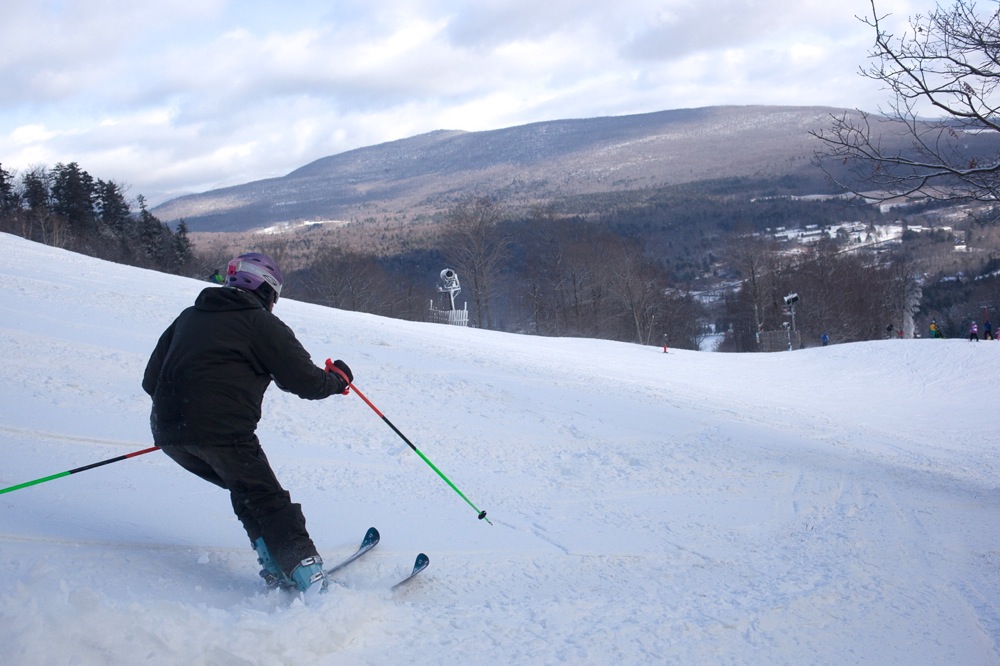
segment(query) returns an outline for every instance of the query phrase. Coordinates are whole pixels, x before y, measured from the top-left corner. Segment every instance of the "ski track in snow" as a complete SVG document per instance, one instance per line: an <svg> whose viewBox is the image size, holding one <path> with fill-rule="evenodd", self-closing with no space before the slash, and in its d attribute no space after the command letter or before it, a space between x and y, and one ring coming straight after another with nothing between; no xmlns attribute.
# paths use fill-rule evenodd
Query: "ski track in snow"
<svg viewBox="0 0 1000 666"><path fill-rule="evenodd" d="M370 524L382 531L380 546L339 575L331 594L308 601L263 588L251 550L224 493L154 453L0 496L0 664L498 664L666 663L673 664L1000 664L1000 568L995 411L983 390L998 359L1000 344L926 340L874 342L766 355L696 353L590 340L536 338L396 321L282 300L275 313L291 325L319 364L328 356L349 362L362 392L495 522L490 528L354 395L309 403L270 388L259 434L277 473L305 511L311 531L329 564L354 550ZM148 399L138 387L146 359L160 333L206 284L94 260L0 235L7 262L0 268L0 439L0 488L149 447ZM423 549L432 566L404 589L388 592Z"/></svg>

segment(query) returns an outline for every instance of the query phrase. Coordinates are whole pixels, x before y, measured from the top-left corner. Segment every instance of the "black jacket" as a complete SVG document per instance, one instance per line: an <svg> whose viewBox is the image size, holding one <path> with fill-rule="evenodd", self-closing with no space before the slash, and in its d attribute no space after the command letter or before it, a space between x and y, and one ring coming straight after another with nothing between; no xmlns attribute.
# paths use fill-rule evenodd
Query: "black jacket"
<svg viewBox="0 0 1000 666"><path fill-rule="evenodd" d="M151 423L155 443L160 446L180 444L213 445L246 440L253 435L260 417L263 396L272 379L283 389L306 399L323 399L347 388L341 378L316 366L289 327L267 310L253 293L230 287L208 287L201 292L194 305L183 311L161 336L147 364L142 383L143 388L153 399Z"/></svg>

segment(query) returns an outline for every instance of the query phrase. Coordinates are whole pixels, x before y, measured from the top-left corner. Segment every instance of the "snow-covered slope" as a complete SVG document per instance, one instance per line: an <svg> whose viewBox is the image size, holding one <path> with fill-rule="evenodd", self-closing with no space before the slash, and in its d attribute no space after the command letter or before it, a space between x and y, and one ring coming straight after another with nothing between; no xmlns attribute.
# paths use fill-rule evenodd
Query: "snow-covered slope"
<svg viewBox="0 0 1000 666"><path fill-rule="evenodd" d="M0 663L7 664L889 664L995 664L1000 662L1000 530L995 380L1000 344L945 340L886 341L766 355L731 355L677 351L591 340L538 338L391 320L282 300L275 312L293 328L317 361L343 357L355 371L357 386L496 524L488 526L356 396L309 402L270 388L259 436L281 480L303 506L316 543L329 562L353 550L370 524L383 532L380 547L345 573L330 594L309 603L263 588L252 553L224 492L188 474L157 452L0 495ZM0 234L0 488L149 447L148 399L138 386L146 359L161 332L206 284L82 257ZM406 590L385 590L423 549L432 566Z"/></svg>

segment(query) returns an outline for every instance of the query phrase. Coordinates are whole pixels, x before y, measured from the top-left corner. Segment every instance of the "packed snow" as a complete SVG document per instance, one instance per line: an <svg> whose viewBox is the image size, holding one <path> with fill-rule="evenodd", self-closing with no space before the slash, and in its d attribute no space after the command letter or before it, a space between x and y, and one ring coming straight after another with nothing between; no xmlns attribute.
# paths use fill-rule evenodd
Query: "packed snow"
<svg viewBox="0 0 1000 666"><path fill-rule="evenodd" d="M738 355L685 351L586 339L552 339L387 319L296 302L290 296L275 307L320 365L328 356L349 362L359 388L494 524L488 525L356 395L306 402L271 386L258 434L279 477L304 509L311 532L328 564L352 552L372 524L382 532L382 544L339 576L328 594L309 599L265 589L252 551L223 491L189 474L157 451L0 495L0 664L25 664L648 664L1000 664L1000 509L995 382L1000 343L959 340L890 340L768 354ZM0 435L0 489L150 447L149 399L139 387L143 368L159 334L207 283L100 261L0 234ZM422 550L430 556L430 567L404 589L389 591Z"/></svg>

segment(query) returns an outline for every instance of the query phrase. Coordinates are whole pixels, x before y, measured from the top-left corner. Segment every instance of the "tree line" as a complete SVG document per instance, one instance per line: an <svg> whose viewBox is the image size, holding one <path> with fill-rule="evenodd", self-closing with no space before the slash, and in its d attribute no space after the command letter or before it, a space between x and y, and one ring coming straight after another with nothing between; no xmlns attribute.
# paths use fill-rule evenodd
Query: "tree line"
<svg viewBox="0 0 1000 666"><path fill-rule="evenodd" d="M470 194L441 214L440 232L431 247L386 257L346 251L330 246L322 247L304 268L289 273L287 289L296 298L334 307L421 321L429 320L439 272L447 267L457 271L461 284L460 306L469 308L469 326L536 335L593 337L658 345L666 334L677 347L696 348L702 309L692 296L674 288L669 266L649 254L644 239L617 234L604 222L556 216L549 210L516 215L497 197Z"/></svg>
<svg viewBox="0 0 1000 666"><path fill-rule="evenodd" d="M982 308L969 301L995 306L998 280L936 281L920 274L929 263L913 249L938 245L947 253L953 245L951 236L905 234L902 245L865 251L849 250L844 238L827 239L793 254L766 234L754 230L762 224L758 208L743 216L744 202L725 215L723 203L709 201L676 207L639 200L630 219L628 204L582 215L550 207L515 212L496 197L470 194L440 214L437 237L422 248L381 255L343 249L333 242L294 251L290 242L270 237L251 249L266 251L287 267L285 296L328 306L415 321L429 321L439 273L445 267L457 270L462 283L461 307L468 307L471 326L533 335L589 337L694 350L709 329L726 333L723 351L759 351L761 332L780 330L791 321L783 298L793 291L801 295L794 325L804 345L814 345L825 332L835 342L877 339L903 327L907 312L938 318L940 327L954 335ZM18 177L0 168L0 231L110 260L203 279L230 258L195 252L182 221L175 231L148 212L141 195L134 210L120 185L91 177L74 162L49 169L35 168ZM691 275L712 275L716 283L728 277L734 285L715 306L696 296ZM995 225L986 220L970 237L994 246ZM689 220L698 211L709 211L717 221L707 233ZM769 205L795 211L801 205L779 199ZM992 253L983 271L996 271ZM724 234L718 226L734 228Z"/></svg>
<svg viewBox="0 0 1000 666"><path fill-rule="evenodd" d="M183 275L192 261L193 251L185 223L181 222L176 231L150 213L142 196L138 195L134 209L124 187L111 180L96 179L74 162L51 167L36 167L19 174L0 168L0 230L31 240L107 260Z"/></svg>
<svg viewBox="0 0 1000 666"><path fill-rule="evenodd" d="M727 252L728 260L741 279L740 287L726 298L718 328L727 333L723 351L757 351L761 349L761 333L787 330L789 343L794 347L817 345L825 334L832 342L849 342L878 339L896 334L916 312L920 301L920 280L913 264L897 251L881 249L846 249L837 239L829 238L790 254L771 236L754 235L733 237Z"/></svg>

